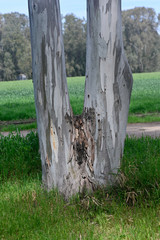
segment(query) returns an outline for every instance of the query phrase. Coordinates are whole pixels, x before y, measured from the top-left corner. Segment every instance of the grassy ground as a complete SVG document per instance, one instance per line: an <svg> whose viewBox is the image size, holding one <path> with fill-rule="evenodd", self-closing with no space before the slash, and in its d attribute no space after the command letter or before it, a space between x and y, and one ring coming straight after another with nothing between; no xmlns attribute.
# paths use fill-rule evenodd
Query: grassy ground
<svg viewBox="0 0 160 240"><path fill-rule="evenodd" d="M131 122L147 122L160 121L160 73L143 73L139 74L133 74L134 80L134 81L131 100L129 113L129 117L128 121Z"/></svg>
<svg viewBox="0 0 160 240"><path fill-rule="evenodd" d="M0 106L0 121L17 120L22 119L35 118L35 109L34 102L33 89L33 85L31 80L27 81L18 81L4 82L0 82L0 99L1 97Z"/></svg>
<svg viewBox="0 0 160 240"><path fill-rule="evenodd" d="M21 124L12 124L0 126L0 131L3 132L9 132L18 131L29 130L36 129L37 127L37 123L35 122L36 123Z"/></svg>
<svg viewBox="0 0 160 240"><path fill-rule="evenodd" d="M32 132L25 138L18 135L0 138L0 240L19 240L23 239L44 240L74 240L78 239L99 240L111 239L116 240L122 239L137 240L156 240L160 239L160 139L143 138L137 139L126 139L124 155L119 173L118 184L116 188L104 189L100 189L92 195L76 196L67 203L62 198L56 191L48 193L42 188L41 181L41 167L37 134ZM129 122L159 121L160 103L159 105L160 89L160 73L134 74L134 83L130 108ZM14 82L0 82L0 94L1 98L0 107L0 120L11 120L35 118L35 114L32 81L18 81ZM71 104L75 114L81 113L83 108L84 82L84 78L69 78L68 82ZM27 128L33 128L37 126L33 123L27 124ZM11 125L10 129L14 130L18 127Z"/></svg>
<svg viewBox="0 0 160 240"><path fill-rule="evenodd" d="M4 137L0 137L0 224L0 239L7 240L33 239L34 240L73 240L79 239L98 240L106 240L110 239L117 240L121 239L132 240L149 240L151 239L156 240L160 239L160 154L159 150L160 146L160 139L143 138L139 139L126 139L124 157L122 161L122 166L119 172L119 183L116 188L104 189L99 190L92 195L76 196L67 203L54 191L48 193L41 187L41 168L40 159L38 151L39 147L37 134L31 132L26 138L20 137L18 133L16 136Z"/></svg>
<svg viewBox="0 0 160 240"><path fill-rule="evenodd" d="M160 72L158 73L151 73L133 74L134 82L131 100L129 116L129 122L147 122L160 121ZM0 95L1 99L0 106L0 120L3 121L15 120L32 118L36 118L35 111L32 80L28 81L1 82L0 83ZM68 86L70 95L70 99L74 114L79 114L83 111L84 88L85 81L84 77L76 77L74 78L68 78Z"/></svg>

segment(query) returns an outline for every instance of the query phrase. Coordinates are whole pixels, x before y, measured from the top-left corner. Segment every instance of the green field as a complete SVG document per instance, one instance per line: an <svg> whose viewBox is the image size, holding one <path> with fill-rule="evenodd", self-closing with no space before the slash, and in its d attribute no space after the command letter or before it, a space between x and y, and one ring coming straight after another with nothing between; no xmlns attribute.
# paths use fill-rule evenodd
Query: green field
<svg viewBox="0 0 160 240"><path fill-rule="evenodd" d="M0 82L0 100L1 98L0 105L0 120L2 121L13 120L22 119L35 118L35 108L34 104L33 87L32 81L28 81L18 81L4 82Z"/></svg>
<svg viewBox="0 0 160 240"><path fill-rule="evenodd" d="M9 137L0 136L0 240L83 240L118 240L122 239L127 240L160 240L160 139L143 138L135 139L126 138L125 148L117 185L111 188L97 190L93 195L78 195L66 203L60 195L54 190L49 193L42 188L41 177L41 165L39 153L38 138L36 133L31 132L27 137L21 137L18 133L15 137L12 133ZM134 83L130 107L129 122L160 121L160 73L147 73L145 74L134 74ZM0 82L0 121L4 121L35 118L35 113L32 81L15 81L13 82ZM83 109L84 87L84 77L68 78L71 105L75 114L80 114ZM20 126L21 129L36 127L35 123ZM14 130L16 126L11 126L10 129Z"/></svg>
<svg viewBox="0 0 160 240"><path fill-rule="evenodd" d="M133 74L134 80L133 88L130 107L129 116L129 122L145 122L160 121L160 72L155 73L151 73ZM0 121L7 121L25 119L32 118L36 118L34 102L33 89L33 85L31 80L26 81L0 82ZM70 97L71 105L73 109L74 114L81 114L83 109L84 89L85 80L84 77L76 77L72 78L68 78L68 85Z"/></svg>
<svg viewBox="0 0 160 240"><path fill-rule="evenodd" d="M133 74L134 81L131 100L129 113L129 117L128 121L131 122L147 122L160 121L160 72L156 72L158 73L149 73Z"/></svg>
<svg viewBox="0 0 160 240"><path fill-rule="evenodd" d="M160 154L159 150L160 144L160 139L143 138L139 139L126 139L124 155L122 162L122 166L119 172L120 174L119 183L116 187L108 189L101 189L97 191L92 195L78 195L72 199L67 203L63 199L56 191L46 192L41 185L41 167L37 134L31 132L25 139L19 135L6 137L0 137L0 240L7 240L78 240L82 239L95 240L118 240L122 239L127 240L156 240L160 239Z"/></svg>
<svg viewBox="0 0 160 240"><path fill-rule="evenodd" d="M0 120L3 121L16 120L32 118L36 118L34 101L33 90L33 85L32 80L27 80L29 81L20 81L4 82L0 82L0 95L1 99L0 104ZM81 113L83 109L84 93L84 81L85 81L84 77L78 77L74 78L68 78L68 84L70 96L70 99L73 110L75 114L79 114Z"/></svg>

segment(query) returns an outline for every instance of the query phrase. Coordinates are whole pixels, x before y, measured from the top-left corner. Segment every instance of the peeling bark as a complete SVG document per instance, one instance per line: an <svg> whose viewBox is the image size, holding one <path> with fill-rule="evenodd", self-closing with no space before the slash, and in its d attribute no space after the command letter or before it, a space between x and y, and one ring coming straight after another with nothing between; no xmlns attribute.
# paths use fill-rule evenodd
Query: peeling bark
<svg viewBox="0 0 160 240"><path fill-rule="evenodd" d="M32 62L34 85L34 90L37 118L42 166L42 176L44 185L49 189L56 187L67 198L75 193L84 191L86 189L93 190L96 186L110 184L112 183L112 173L116 173L120 165L120 161L123 151L126 129L130 97L132 86L132 76L126 59L124 55L121 28L121 0L87 0L88 8L87 58L86 83L84 109L82 116L73 116L69 100L65 69L63 40L62 35L60 9L58 0L29 0L29 6L31 33L32 55Z"/></svg>
<svg viewBox="0 0 160 240"><path fill-rule="evenodd" d="M97 5L95 5L95 1L89 0L87 2L88 21L87 44L87 54L86 81L85 96L84 111L91 108L95 109L95 119L96 125L94 137L95 145L94 173L94 177L98 184L107 184L112 183L113 180L112 173L116 173L120 165L120 159L123 153L124 143L126 133L126 129L128 117L128 113L132 84L132 75L128 63L124 54L122 35L121 16L121 0L105 0L103 1L97 0Z"/></svg>

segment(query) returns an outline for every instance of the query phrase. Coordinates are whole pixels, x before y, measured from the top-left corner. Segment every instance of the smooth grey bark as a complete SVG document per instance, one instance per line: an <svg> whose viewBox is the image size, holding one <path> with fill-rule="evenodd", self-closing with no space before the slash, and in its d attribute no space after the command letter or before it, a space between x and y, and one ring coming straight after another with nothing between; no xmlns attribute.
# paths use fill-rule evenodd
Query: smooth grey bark
<svg viewBox="0 0 160 240"><path fill-rule="evenodd" d="M132 76L126 59L124 55L121 27L121 0L87 0L88 23L87 44L87 58L86 81L84 110L82 116L73 116L69 100L65 69L63 39L62 34L60 9L58 0L29 0L29 6L31 33L33 78L39 138L42 166L42 176L44 185L49 189L56 187L67 198L72 195L85 189L91 190L100 185L106 185L112 183L112 173L116 173L120 165L120 159L123 153L124 143L132 83Z"/></svg>
<svg viewBox="0 0 160 240"><path fill-rule="evenodd" d="M94 109L95 115L95 126L94 139L95 143L94 176L96 182L104 184L113 180L112 173L116 173L120 165L120 160L123 154L125 135L126 137L126 130L131 91L132 89L132 75L126 58L124 52L123 46L121 12L121 0L88 0L87 3L88 22L87 39L87 57L86 76L85 99L84 108L86 112L89 109Z"/></svg>
<svg viewBox="0 0 160 240"><path fill-rule="evenodd" d="M65 70L64 51L61 24L61 18L59 6L59 1L55 0L50 1L48 0L29 0L29 9L31 33L32 57L32 63L35 101L36 107L37 121L41 155L42 169L42 176L44 185L49 189L50 189L54 186L58 188L63 193L63 176L68 176L68 162L71 145L70 136L71 126L65 116L72 116L69 100L68 93Z"/></svg>

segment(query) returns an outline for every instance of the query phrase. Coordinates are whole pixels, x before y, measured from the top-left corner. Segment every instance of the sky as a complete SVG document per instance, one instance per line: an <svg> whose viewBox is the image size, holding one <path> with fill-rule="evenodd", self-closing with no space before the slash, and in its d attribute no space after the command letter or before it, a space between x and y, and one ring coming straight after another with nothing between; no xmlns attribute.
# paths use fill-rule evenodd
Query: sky
<svg viewBox="0 0 160 240"><path fill-rule="evenodd" d="M63 16L67 14L68 13L74 13L77 17L81 18L85 17L86 19L86 0L60 0L61 12ZM0 0L0 13L5 13L16 12L23 13L27 15L28 15L28 1L26 0ZM160 13L160 0L122 0L122 10L133 9L131 8L138 7L149 7L154 8L157 14Z"/></svg>

